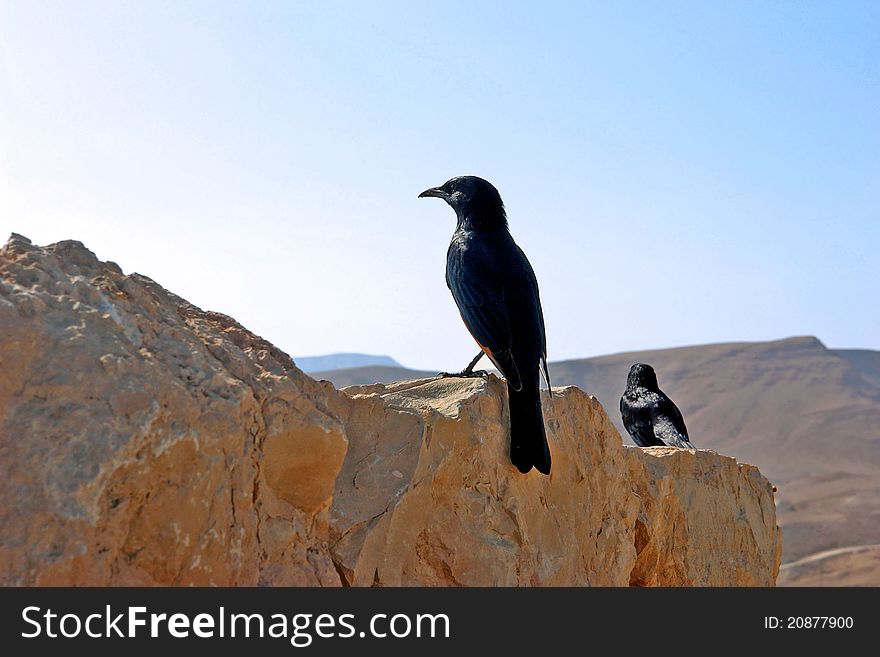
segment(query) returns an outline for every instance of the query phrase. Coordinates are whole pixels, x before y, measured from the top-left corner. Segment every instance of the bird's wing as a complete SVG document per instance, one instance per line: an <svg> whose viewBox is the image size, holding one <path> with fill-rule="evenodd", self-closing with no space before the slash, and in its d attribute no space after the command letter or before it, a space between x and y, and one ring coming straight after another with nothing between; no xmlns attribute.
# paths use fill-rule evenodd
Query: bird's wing
<svg viewBox="0 0 880 657"><path fill-rule="evenodd" d="M503 297L503 288L500 292L500 297L492 293L488 293L480 286L471 284L465 279L456 281L451 286L452 293L466 326L480 346L507 380L508 384L518 391L522 388L521 377L511 352L512 342L508 316Z"/></svg>
<svg viewBox="0 0 880 657"><path fill-rule="evenodd" d="M641 447L646 447L662 445L662 443L655 437L650 414L646 409L640 408L635 408L629 404L625 396L620 399L620 410L624 426L637 445Z"/></svg>
<svg viewBox="0 0 880 657"><path fill-rule="evenodd" d="M518 391L522 389L522 378L511 353L512 345L512 337L505 286L498 276L481 266L481 262L463 258L456 261L453 271L448 272L447 283L466 326L474 338L503 375L511 387Z"/></svg>
<svg viewBox="0 0 880 657"><path fill-rule="evenodd" d="M663 395L660 403L653 409L652 418L654 435L666 445L694 449L689 439L682 415L676 405L667 397Z"/></svg>
<svg viewBox="0 0 880 657"><path fill-rule="evenodd" d="M545 324L536 277L532 268L529 264L524 270L529 283L534 305L537 309L537 313L539 322L541 349L541 360L542 370L548 389L549 394L552 398L552 389L547 361L546 332ZM516 248L520 255L522 262L528 263L528 260L521 248L517 244Z"/></svg>

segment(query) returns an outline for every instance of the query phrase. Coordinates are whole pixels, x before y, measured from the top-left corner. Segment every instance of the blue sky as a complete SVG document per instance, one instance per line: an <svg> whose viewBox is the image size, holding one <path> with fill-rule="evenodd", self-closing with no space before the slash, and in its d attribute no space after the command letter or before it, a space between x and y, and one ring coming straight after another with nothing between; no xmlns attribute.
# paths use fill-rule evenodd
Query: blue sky
<svg viewBox="0 0 880 657"><path fill-rule="evenodd" d="M416 199L418 192L458 174L475 173L494 182L506 200L512 233L531 259L541 285L551 360L646 348L814 334L831 346L880 348L877 253L880 245L880 2L332 3L0 2L0 233L19 232L42 244L72 237L129 272L140 271L201 307L226 313L294 355L350 351L390 354L408 366L447 369L464 365L475 350L444 284L444 258L455 215L437 199Z"/></svg>

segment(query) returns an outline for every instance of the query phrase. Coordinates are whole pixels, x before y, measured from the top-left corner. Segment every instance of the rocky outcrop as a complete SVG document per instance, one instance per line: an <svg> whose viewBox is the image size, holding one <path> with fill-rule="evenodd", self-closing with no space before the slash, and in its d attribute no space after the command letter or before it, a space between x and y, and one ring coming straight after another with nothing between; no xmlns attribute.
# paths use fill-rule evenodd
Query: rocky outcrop
<svg viewBox="0 0 880 657"><path fill-rule="evenodd" d="M626 448L597 401L576 388L565 388L544 401L554 466L552 477L519 474L507 460L505 388L499 380L430 379L340 390L302 374L287 355L223 315L199 310L142 275L124 275L115 264L100 262L78 241L40 248L15 235L0 253L0 582L6 585L629 585L773 585L779 567L780 547L771 486L754 467L708 451Z"/></svg>
<svg viewBox="0 0 880 657"><path fill-rule="evenodd" d="M778 570L781 552L771 485L754 467L711 452L663 448L626 448L599 403L576 387L565 388L544 399L545 419L554 460L552 476L521 475L509 464L503 383L493 376L489 379L432 379L345 389L350 397L332 408L346 428L350 447L336 485L330 523L332 556L348 584L487 586L510 585L593 586L772 585Z"/></svg>
<svg viewBox="0 0 880 657"><path fill-rule="evenodd" d="M204 313L141 275L124 276L113 263L101 263L78 242L64 242L42 249L14 236L0 254L0 518L0 581L4 584L338 584L340 580L329 556L327 519L335 478L348 447L344 429L327 408L327 400L337 392L303 375L285 355L221 314Z"/></svg>

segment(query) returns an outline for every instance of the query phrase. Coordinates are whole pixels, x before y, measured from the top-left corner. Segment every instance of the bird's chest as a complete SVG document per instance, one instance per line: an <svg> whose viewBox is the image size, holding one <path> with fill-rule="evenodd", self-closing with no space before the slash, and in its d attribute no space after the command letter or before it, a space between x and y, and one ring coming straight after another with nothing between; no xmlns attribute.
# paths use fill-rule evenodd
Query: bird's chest
<svg viewBox="0 0 880 657"><path fill-rule="evenodd" d="M649 411L656 403L655 395L646 390L637 390L634 392L626 394L626 400L629 406L634 412L645 411Z"/></svg>
<svg viewBox="0 0 880 657"><path fill-rule="evenodd" d="M460 261L467 257L473 257L472 248L476 243L476 238L471 232L465 231L457 231L452 237L448 250L447 256L447 260Z"/></svg>
<svg viewBox="0 0 880 657"><path fill-rule="evenodd" d="M473 240L471 236L457 232L453 237L451 241L447 252L446 269L446 277L448 282L452 279L461 276L463 272L471 268L474 254L472 250Z"/></svg>
<svg viewBox="0 0 880 657"><path fill-rule="evenodd" d="M453 235L447 254L447 279L451 276L479 276L487 283L493 278L496 271L499 259L499 245L492 238L470 231L458 231Z"/></svg>

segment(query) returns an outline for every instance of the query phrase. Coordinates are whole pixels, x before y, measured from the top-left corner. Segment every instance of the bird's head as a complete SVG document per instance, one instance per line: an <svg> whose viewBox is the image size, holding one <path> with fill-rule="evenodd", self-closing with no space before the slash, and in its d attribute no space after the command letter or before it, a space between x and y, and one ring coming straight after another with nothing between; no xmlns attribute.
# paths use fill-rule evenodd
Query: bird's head
<svg viewBox="0 0 880 657"><path fill-rule="evenodd" d="M658 391L658 384L656 374L653 368L649 365L641 363L636 363L631 368L627 380L627 389L639 387L654 391Z"/></svg>
<svg viewBox="0 0 880 657"><path fill-rule="evenodd" d="M489 182L476 176L459 176L450 179L441 186L428 189L419 194L419 198L430 197L436 197L444 200L454 209L460 223L465 223L476 229L491 229L507 226L506 214L502 200L498 190Z"/></svg>

